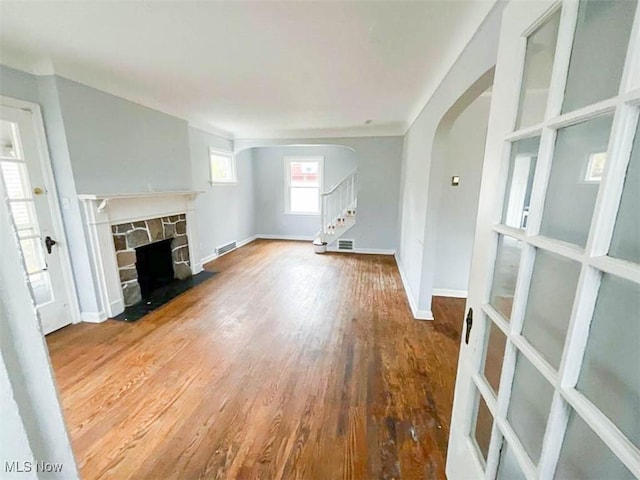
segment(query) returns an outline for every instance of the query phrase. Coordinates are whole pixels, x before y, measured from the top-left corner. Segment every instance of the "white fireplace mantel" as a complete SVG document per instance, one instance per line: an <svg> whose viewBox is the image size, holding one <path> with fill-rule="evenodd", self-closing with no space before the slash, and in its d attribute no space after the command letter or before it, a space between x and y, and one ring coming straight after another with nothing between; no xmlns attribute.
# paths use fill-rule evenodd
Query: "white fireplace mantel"
<svg viewBox="0 0 640 480"><path fill-rule="evenodd" d="M192 273L196 274L202 271L194 199L201 191L161 191L155 192L107 194L78 194L81 204L87 231L93 268L97 284L101 306L101 311L95 321L103 321L124 312L124 303L113 240L112 225L176 215L184 213L186 217L189 255Z"/></svg>

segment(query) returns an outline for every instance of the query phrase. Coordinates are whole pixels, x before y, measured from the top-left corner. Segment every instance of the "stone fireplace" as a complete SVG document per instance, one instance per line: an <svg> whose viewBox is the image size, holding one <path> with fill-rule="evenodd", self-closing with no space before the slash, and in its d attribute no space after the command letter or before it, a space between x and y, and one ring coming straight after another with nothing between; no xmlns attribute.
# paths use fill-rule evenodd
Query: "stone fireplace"
<svg viewBox="0 0 640 480"><path fill-rule="evenodd" d="M138 278L139 273L136 267L137 257L136 249L165 240L170 241L170 252L174 277L182 280L192 275L189 254L189 249L185 213L172 216L162 217L115 225L111 227L112 231L120 282L122 288L124 305L127 307L135 304L142 300L142 289Z"/></svg>
<svg viewBox="0 0 640 480"><path fill-rule="evenodd" d="M116 316L124 311L125 306L130 306L140 301L142 296L136 264L137 256L136 249L169 239L174 278L183 279L202 271L194 203L197 191L168 191L125 194L80 194L86 232L90 249L91 266L99 294L100 311L90 316L82 316L85 321L99 322Z"/></svg>

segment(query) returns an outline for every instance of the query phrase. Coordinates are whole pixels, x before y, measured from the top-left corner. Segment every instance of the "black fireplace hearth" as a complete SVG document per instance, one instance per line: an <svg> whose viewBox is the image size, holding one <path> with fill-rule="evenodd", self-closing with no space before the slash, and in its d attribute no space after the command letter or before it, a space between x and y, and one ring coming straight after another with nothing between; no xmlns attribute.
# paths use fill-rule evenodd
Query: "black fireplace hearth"
<svg viewBox="0 0 640 480"><path fill-rule="evenodd" d="M167 284L159 287L152 291L146 298L134 305L126 307L124 312L114 317L114 320L129 322L134 322L164 305L179 295L213 277L216 272L206 271L202 272L182 280L176 279Z"/></svg>

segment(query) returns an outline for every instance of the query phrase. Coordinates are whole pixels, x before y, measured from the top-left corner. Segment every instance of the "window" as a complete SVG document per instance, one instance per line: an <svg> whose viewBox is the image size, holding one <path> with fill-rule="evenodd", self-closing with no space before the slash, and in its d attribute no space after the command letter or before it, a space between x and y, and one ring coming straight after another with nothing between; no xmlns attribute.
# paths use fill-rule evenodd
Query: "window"
<svg viewBox="0 0 640 480"><path fill-rule="evenodd" d="M322 184L323 157L285 157L285 183L286 189L285 193L286 213L295 214L305 214L316 215L320 214L320 196Z"/></svg>
<svg viewBox="0 0 640 480"><path fill-rule="evenodd" d="M236 183L237 180L236 175L236 171L235 158L231 152L218 150L211 148L209 150L210 160L211 182L212 184L219 183Z"/></svg>

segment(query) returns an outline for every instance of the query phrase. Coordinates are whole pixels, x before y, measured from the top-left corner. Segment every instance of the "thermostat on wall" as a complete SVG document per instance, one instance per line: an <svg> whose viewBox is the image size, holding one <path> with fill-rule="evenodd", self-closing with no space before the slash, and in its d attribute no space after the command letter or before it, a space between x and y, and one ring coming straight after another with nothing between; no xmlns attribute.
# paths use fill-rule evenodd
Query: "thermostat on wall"
<svg viewBox="0 0 640 480"><path fill-rule="evenodd" d="M460 181L460 177L458 176L452 176L451 179L451 185L454 186L458 186Z"/></svg>

